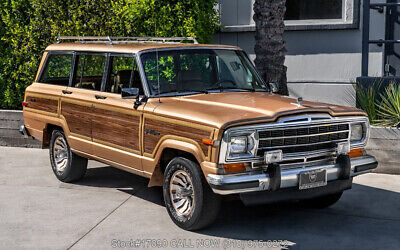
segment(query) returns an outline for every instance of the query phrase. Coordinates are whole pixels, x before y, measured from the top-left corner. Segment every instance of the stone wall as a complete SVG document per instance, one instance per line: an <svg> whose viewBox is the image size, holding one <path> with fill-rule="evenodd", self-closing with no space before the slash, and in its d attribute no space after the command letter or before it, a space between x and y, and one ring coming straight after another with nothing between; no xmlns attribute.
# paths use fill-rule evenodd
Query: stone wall
<svg viewBox="0 0 400 250"><path fill-rule="evenodd" d="M400 174L400 129L395 128L375 127L371 127L370 138L366 149L367 149L368 154L375 156L379 163L378 168L374 170L374 172L381 173Z"/></svg>
<svg viewBox="0 0 400 250"><path fill-rule="evenodd" d="M34 138L24 138L24 136L20 134L19 129L20 126L23 125L23 120L22 111L0 110L0 146L21 147L41 148L41 143L37 140L32 139Z"/></svg>

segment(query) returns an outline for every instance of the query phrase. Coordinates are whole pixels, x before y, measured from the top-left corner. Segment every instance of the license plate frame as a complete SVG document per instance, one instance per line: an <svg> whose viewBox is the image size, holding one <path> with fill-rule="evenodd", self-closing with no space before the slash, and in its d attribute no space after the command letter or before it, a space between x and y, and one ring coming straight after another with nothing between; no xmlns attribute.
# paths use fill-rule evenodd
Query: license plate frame
<svg viewBox="0 0 400 250"><path fill-rule="evenodd" d="M323 169L311 170L300 172L299 177L299 189L302 190L320 187L328 185L327 184L327 171L324 167Z"/></svg>

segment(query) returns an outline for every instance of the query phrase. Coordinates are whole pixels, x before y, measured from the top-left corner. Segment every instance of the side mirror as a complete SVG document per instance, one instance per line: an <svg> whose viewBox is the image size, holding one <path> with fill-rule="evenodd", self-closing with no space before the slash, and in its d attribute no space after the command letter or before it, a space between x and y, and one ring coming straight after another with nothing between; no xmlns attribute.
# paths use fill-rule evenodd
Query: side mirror
<svg viewBox="0 0 400 250"><path fill-rule="evenodd" d="M272 93L278 93L279 91L279 87L277 83L274 83L270 82L269 84L270 90L271 88Z"/></svg>
<svg viewBox="0 0 400 250"><path fill-rule="evenodd" d="M121 91L121 97L124 99L137 99L139 96L139 89L137 88L122 88Z"/></svg>

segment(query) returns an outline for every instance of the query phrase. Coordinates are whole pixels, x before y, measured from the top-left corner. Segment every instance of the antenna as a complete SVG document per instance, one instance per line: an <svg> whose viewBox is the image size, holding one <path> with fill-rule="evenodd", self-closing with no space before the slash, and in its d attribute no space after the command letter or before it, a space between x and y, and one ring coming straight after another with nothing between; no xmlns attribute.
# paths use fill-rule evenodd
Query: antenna
<svg viewBox="0 0 400 250"><path fill-rule="evenodd" d="M158 54L158 50L156 47L156 53L157 69L157 76L158 92L158 102L161 103L160 98L160 86L159 71L159 64L158 60L159 62Z"/></svg>
<svg viewBox="0 0 400 250"><path fill-rule="evenodd" d="M159 71L159 62L158 53L158 49L156 46L156 55L157 71L157 77L158 93L158 103L161 103L160 98L160 86ZM155 35L157 35L157 26L155 21Z"/></svg>

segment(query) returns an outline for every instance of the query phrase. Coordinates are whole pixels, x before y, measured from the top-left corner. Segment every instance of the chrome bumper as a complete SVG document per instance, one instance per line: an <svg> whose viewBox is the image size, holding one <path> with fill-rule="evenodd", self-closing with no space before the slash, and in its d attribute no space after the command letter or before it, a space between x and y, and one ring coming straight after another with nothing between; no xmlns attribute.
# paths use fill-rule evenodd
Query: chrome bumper
<svg viewBox="0 0 400 250"><path fill-rule="evenodd" d="M241 174L221 175L208 174L207 179L214 192L223 195L230 194L251 192L258 191L271 190L271 185L275 184L273 179L276 178L267 173L259 171L260 172L253 172ZM323 169L327 169L327 180L329 186L329 181L337 180L342 178L343 168L345 168L338 163L334 164L320 165L304 168L293 169L285 170L281 170L280 175L280 182L279 189L294 187L298 186L300 172L311 170ZM359 157L350 159L350 177L370 172L372 169L376 168L378 163L374 157L369 155Z"/></svg>

